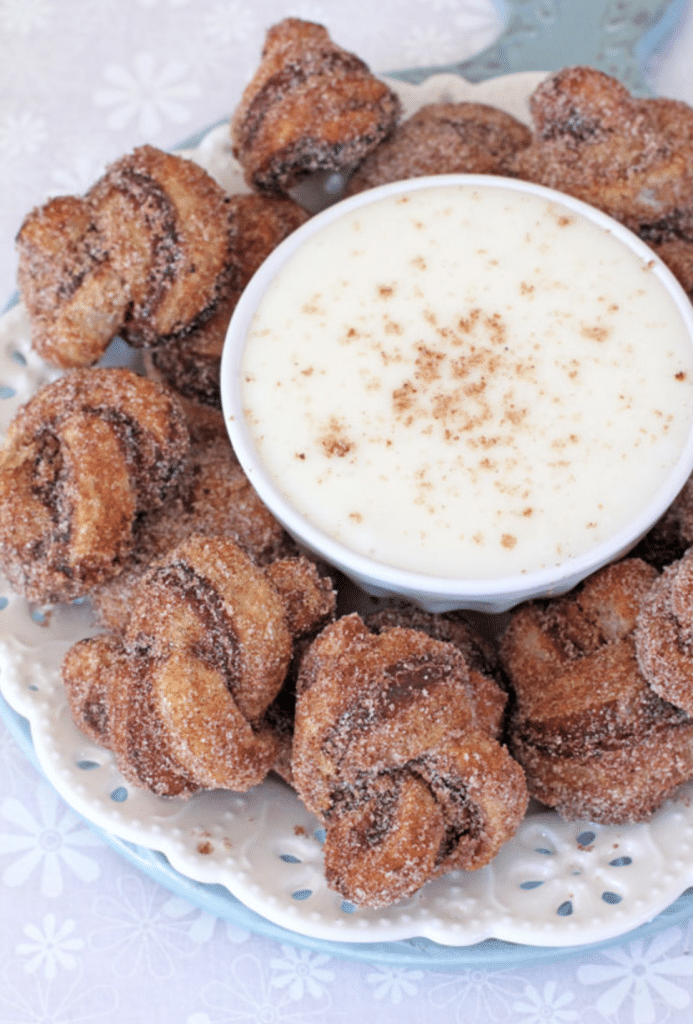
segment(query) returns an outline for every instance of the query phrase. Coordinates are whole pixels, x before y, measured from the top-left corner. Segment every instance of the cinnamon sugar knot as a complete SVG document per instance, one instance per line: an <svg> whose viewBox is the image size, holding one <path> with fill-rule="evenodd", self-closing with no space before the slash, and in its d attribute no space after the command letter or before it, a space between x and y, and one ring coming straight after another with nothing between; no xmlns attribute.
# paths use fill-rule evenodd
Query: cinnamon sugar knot
<svg viewBox="0 0 693 1024"><path fill-rule="evenodd" d="M262 781L283 751L284 738L267 715L281 688L291 664L293 629L311 628L310 610L318 623L331 609L330 595L308 564L291 565L283 577L283 593L274 585L267 571L256 565L231 540L192 535L152 565L140 581L124 631L85 639L72 646L63 663L63 679L74 721L93 740L113 750L120 770L128 781L160 795L187 795L200 788L226 788L241 792ZM311 589L319 590L324 600L317 600Z"/></svg>
<svg viewBox="0 0 693 1024"><path fill-rule="evenodd" d="M489 678L480 685L487 691L480 694L461 651L420 631L398 627L386 628L379 636L370 632L358 615L352 613L324 629L305 654L299 676L292 766L295 787L303 802L326 824L325 871L328 884L357 905L384 906L414 893L426 880L454 869L476 869L486 864L516 829L525 811L527 796L522 772L496 738L499 706L505 699Z"/></svg>
<svg viewBox="0 0 693 1024"><path fill-rule="evenodd" d="M0 458L0 562L13 587L38 604L74 600L121 571L134 546L137 522L142 512L160 507L176 489L191 446L183 414L174 397L160 386L125 369L76 369L41 389L13 418Z"/></svg>
<svg viewBox="0 0 693 1024"><path fill-rule="evenodd" d="M400 115L401 105L397 95L372 74L362 60L336 45L322 25L288 17L270 28L266 36L259 67L244 92L231 124L233 152L244 170L247 183L262 192L285 192L307 175L319 171L337 171L349 169L357 164L389 134Z"/></svg>
<svg viewBox="0 0 693 1024"><path fill-rule="evenodd" d="M693 776L693 722L685 712L662 699L649 684L639 668L633 635L640 611L648 602L652 587L657 587L657 570L638 559L631 558L597 572L571 594L555 600L528 603L514 612L501 642L501 659L512 685L514 700L508 731L509 748L525 770L530 794L570 819L587 818L607 825L647 820L682 783Z"/></svg>
<svg viewBox="0 0 693 1024"><path fill-rule="evenodd" d="M208 173L191 161L144 145L111 165L84 198L69 196L53 198L27 215L17 236L19 289L30 319L33 348L51 364L63 368L93 365L117 333L134 346L152 346L186 333L211 317L228 290L230 237L226 195Z"/></svg>

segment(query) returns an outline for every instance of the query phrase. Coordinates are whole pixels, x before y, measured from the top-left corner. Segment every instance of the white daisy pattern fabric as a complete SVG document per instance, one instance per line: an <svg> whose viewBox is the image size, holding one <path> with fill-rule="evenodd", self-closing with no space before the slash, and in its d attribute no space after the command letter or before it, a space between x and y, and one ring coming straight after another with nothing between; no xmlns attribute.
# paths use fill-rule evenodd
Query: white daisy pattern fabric
<svg viewBox="0 0 693 1024"><path fill-rule="evenodd" d="M65 873L71 873L82 883L94 882L99 876L100 870L97 862L83 851L100 846L98 838L75 813L65 806L52 789L42 782L35 790L35 810L30 809L27 802L14 797L7 799L0 804L0 820L12 830L0 833L0 856L9 861L2 874L3 883L11 888L37 883L41 894L49 899L58 897L64 892Z"/></svg>

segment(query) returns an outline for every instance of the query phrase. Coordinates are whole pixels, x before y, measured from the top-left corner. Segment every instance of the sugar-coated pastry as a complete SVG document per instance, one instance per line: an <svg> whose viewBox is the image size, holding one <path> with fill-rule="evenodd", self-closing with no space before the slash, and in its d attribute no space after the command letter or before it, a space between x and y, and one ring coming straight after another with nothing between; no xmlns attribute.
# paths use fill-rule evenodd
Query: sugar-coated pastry
<svg viewBox="0 0 693 1024"><path fill-rule="evenodd" d="M508 160L508 173L570 194L606 212L640 235L669 267L689 294L693 294L693 109L684 102L663 98L635 99L617 79L590 67L577 66L563 69L549 76L535 91L529 102L535 128L533 142Z"/></svg>
<svg viewBox="0 0 693 1024"><path fill-rule="evenodd" d="M246 88L231 123L231 134L234 154L242 166L247 183L262 192L285 192L308 174L318 171L339 171L356 165L389 134L399 118L401 107L398 97L382 82L374 76L360 59L335 44L323 26L295 18L287 18L268 29L258 69Z"/></svg>
<svg viewBox="0 0 693 1024"><path fill-rule="evenodd" d="M153 565L140 581L123 637L88 639L68 653L64 675L65 686L75 694L71 703L78 722L88 716L79 711L81 695L92 691L78 682L80 667L91 677L94 660L102 657L107 690L104 734L126 779L162 795L179 795L193 787L246 789L262 780L270 769L278 750L279 740L263 716L281 688L291 658L291 639L281 598L265 574L230 540L191 536Z"/></svg>
<svg viewBox="0 0 693 1024"><path fill-rule="evenodd" d="M429 175L456 173L485 174L504 174L508 157L531 143L531 131L511 115L499 109L483 104L470 102L426 104L394 129L390 136L367 156L347 183L346 194L350 195L385 183Z"/></svg>
<svg viewBox="0 0 693 1024"><path fill-rule="evenodd" d="M62 663L62 677L73 720L80 730L95 743L110 749L112 744L109 717L109 691L112 680L117 673L127 671L127 658L119 638L105 633L76 642L69 651Z"/></svg>
<svg viewBox="0 0 693 1024"><path fill-rule="evenodd" d="M289 724L280 717L277 701L291 665L295 640L317 629L334 615L335 595L331 585L305 557L292 557L272 574L251 561L232 540L192 534L151 565L130 593L131 607L122 629L79 641L67 652L61 673L74 722L91 740L112 750L122 774L132 784L165 796L185 796L201 788L226 788L242 791L260 782L275 765L288 764L291 736Z"/></svg>
<svg viewBox="0 0 693 1024"><path fill-rule="evenodd" d="M293 786L291 763L294 725L297 677L304 654L317 634L327 625L335 619L337 594L327 567L317 565L303 555L278 558L267 566L267 574L280 595L285 606L287 621L293 640L293 657L283 687L268 711L268 719L280 737L280 747L272 769Z"/></svg>
<svg viewBox="0 0 693 1024"><path fill-rule="evenodd" d="M477 868L486 864L516 829L525 811L527 795L522 771L496 739L488 716L477 709L475 690L464 655L453 644L437 641L422 631L393 627L374 635L356 614L342 617L321 632L303 657L299 674L292 765L294 785L303 802L326 824L325 871L328 884L357 905L384 906L414 893L426 880L451 870Z"/></svg>
<svg viewBox="0 0 693 1024"><path fill-rule="evenodd" d="M211 317L228 291L230 235L225 194L208 173L191 161L145 145L112 164L84 198L68 196L55 198L27 215L17 236L20 292L31 322L33 348L51 364L63 368L94 365L117 333L136 346L160 344L163 340L184 334Z"/></svg>
<svg viewBox="0 0 693 1024"><path fill-rule="evenodd" d="M94 742L113 751L120 771L129 783L150 790L157 795L186 797L199 790L200 784L176 757L166 731L158 717L144 664L124 646L120 636L99 635L77 642L67 653L62 664L62 677L74 723Z"/></svg>
<svg viewBox="0 0 693 1024"><path fill-rule="evenodd" d="M0 564L14 587L31 601L39 604L73 600L84 595L91 587L120 573L134 545L138 518L144 511L159 508L175 489L188 457L189 437L182 411L170 391L125 369L85 369L72 371L41 389L15 416L0 456Z"/></svg>
<svg viewBox="0 0 693 1024"><path fill-rule="evenodd" d="M588 819L605 824L619 824L647 820L678 787L693 775L693 720L685 712L662 699L649 684L639 669L633 634L639 614L657 580L657 570L638 559L632 558L599 571L571 594L558 599L528 603L515 611L501 642L501 657L513 689L514 699L508 732L509 748L525 770L529 793L569 819Z"/></svg>
<svg viewBox="0 0 693 1024"><path fill-rule="evenodd" d="M315 634L335 617L336 603L336 594L331 578L320 573L318 566L303 554L290 557L276 558L267 565L267 575L283 601L288 627L294 640Z"/></svg>
<svg viewBox="0 0 693 1024"><path fill-rule="evenodd" d="M97 237L93 224L92 210L86 199L66 195L52 199L26 215L17 237L19 291L30 321L33 348L50 364L64 368L92 365L99 360L124 321L129 301L127 288L118 271L105 257L104 246Z"/></svg>
<svg viewBox="0 0 693 1024"><path fill-rule="evenodd" d="M490 733L497 738L501 738L507 700L506 685L496 650L492 643L475 628L465 612L429 613L407 603L397 603L366 616L365 623L372 632L380 633L387 629L395 627L421 630L434 639L451 643L463 654L470 673L470 682L473 687L477 715L487 722Z"/></svg>

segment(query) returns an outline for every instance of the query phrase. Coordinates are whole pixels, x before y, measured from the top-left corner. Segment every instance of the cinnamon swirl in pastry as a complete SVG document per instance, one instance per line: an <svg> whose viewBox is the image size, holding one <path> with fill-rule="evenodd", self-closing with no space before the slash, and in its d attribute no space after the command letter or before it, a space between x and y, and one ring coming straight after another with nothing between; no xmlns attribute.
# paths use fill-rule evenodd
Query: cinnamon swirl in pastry
<svg viewBox="0 0 693 1024"><path fill-rule="evenodd" d="M647 820L680 785L693 775L693 720L682 710L659 697L639 669L633 634L639 613L657 579L656 569L633 557L596 573L574 592L556 600L529 603L515 612L501 642L501 658L512 684L515 699L509 723L509 747L525 771L530 794L570 819L585 818L608 825Z"/></svg>
<svg viewBox="0 0 693 1024"><path fill-rule="evenodd" d="M305 559L291 559L279 590L269 573L252 562L236 544L226 538L192 535L149 567L132 593L132 606L123 631L82 640L71 648L63 662L63 679L74 721L91 739L111 749L126 780L160 795L186 795L200 788L229 788L240 792L261 781L279 758L286 757L286 737L270 712L289 670L293 649L292 629L315 628L333 613L334 595L330 586Z"/></svg>
<svg viewBox="0 0 693 1024"><path fill-rule="evenodd" d="M282 686L291 655L291 640L281 599L262 571L231 541L193 536L149 569L140 582L123 638L97 637L83 641L67 653L63 676L78 722L87 716L81 708L80 675L92 678L94 660L101 660L106 687L104 738L114 751L119 768L127 780L161 795L178 795L197 787L226 787L242 791L262 780L270 769L278 749L278 738L264 722L264 713Z"/></svg>
<svg viewBox="0 0 693 1024"><path fill-rule="evenodd" d="M175 755L167 733L158 717L149 680L142 661L132 655L118 636L101 635L77 642L68 652L62 665L62 677L74 723L94 742L113 751L120 771L128 782L162 796L188 796L202 788L199 783Z"/></svg>
<svg viewBox="0 0 693 1024"><path fill-rule="evenodd" d="M313 640L323 628L335 619L337 594L326 568L319 567L303 555L278 558L267 566L267 574L280 595L285 606L287 621L293 640L292 660L283 686L266 715L280 737L280 748L272 769L292 786L294 781L291 766L296 698L296 682L303 656Z"/></svg>
<svg viewBox="0 0 693 1024"><path fill-rule="evenodd" d="M111 165L84 198L67 196L54 199L29 213L18 233L19 288L31 322L33 348L51 364L64 368L92 365L99 359L116 333L135 346L156 345L169 338L180 336L210 318L228 291L229 263L229 230L226 198L221 188L202 168L190 161L144 145Z"/></svg>
<svg viewBox="0 0 693 1024"><path fill-rule="evenodd" d="M396 627L420 630L436 640L451 643L462 653L468 667L478 715L486 721L491 734L500 739L502 734L507 700L506 683L494 645L475 628L464 612L431 613L409 604L399 603L382 609L365 617L365 623L370 630L377 633Z"/></svg>
<svg viewBox="0 0 693 1024"><path fill-rule="evenodd" d="M125 369L84 369L73 371L42 388L15 416L0 456L0 564L15 589L37 604L68 601L85 595L91 587L120 573L134 545L137 520L144 512L160 507L176 488L189 452L189 436L182 412L171 392Z"/></svg>
<svg viewBox="0 0 693 1024"><path fill-rule="evenodd" d="M304 655L299 674L292 764L294 785L303 802L326 824L325 871L329 886L359 905L383 906L414 893L428 878L456 869L472 870L486 864L516 829L525 811L527 796L522 771L495 738L496 720L477 705L476 692L465 658L455 646L435 640L421 631L393 627L377 635L370 632L357 614L342 617L322 631Z"/></svg>
<svg viewBox="0 0 693 1024"><path fill-rule="evenodd" d="M592 204L635 229L667 220L683 229L685 214L690 217L693 180L690 159L693 142L693 110L683 102L666 99L635 99L618 80L594 68L578 66L560 69L541 83L529 99L535 136L531 145L517 153L510 163L514 174L573 195Z"/></svg>
<svg viewBox="0 0 693 1024"><path fill-rule="evenodd" d="M335 45L324 26L295 18L287 18L269 28L257 71L246 88L231 123L231 134L234 154L242 166L249 185L262 192L286 192L306 175L318 171L339 171L356 165L388 135L400 115L401 106L397 95L374 76L359 58Z"/></svg>

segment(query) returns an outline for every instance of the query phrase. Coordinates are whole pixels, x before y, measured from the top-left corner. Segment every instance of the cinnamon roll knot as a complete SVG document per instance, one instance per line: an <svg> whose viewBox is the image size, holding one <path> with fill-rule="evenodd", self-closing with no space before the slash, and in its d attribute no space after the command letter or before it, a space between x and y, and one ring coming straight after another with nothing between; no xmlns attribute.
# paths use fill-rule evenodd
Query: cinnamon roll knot
<svg viewBox="0 0 693 1024"><path fill-rule="evenodd" d="M211 317L228 290L230 235L226 195L208 173L191 161L144 145L111 165L84 198L68 196L54 198L27 215L17 236L19 288L31 322L33 348L51 364L63 368L93 365L117 333L134 346L153 346L186 333Z"/></svg>
<svg viewBox="0 0 693 1024"><path fill-rule="evenodd" d="M62 673L75 720L88 734L94 721L100 723L91 737L114 751L119 768L127 780L161 795L181 795L199 788L224 787L242 791L261 781L270 769L278 750L278 739L264 721L265 712L281 687L291 657L291 640L281 599L263 572L232 541L195 535L186 540L150 569L141 581L123 637L105 635L81 641L67 653Z"/></svg>
<svg viewBox="0 0 693 1024"><path fill-rule="evenodd" d="M509 748L525 770L529 793L568 819L588 819L604 824L619 824L647 820L681 783L693 776L693 720L682 710L658 696L640 670L633 636L640 610L647 601L651 586L657 587L657 571L638 559L631 558L601 570L565 598L527 604L515 612L501 642L501 658L512 685L514 700L508 731Z"/></svg>
<svg viewBox="0 0 693 1024"><path fill-rule="evenodd" d="M326 824L325 871L329 886L359 905L383 906L414 893L426 880L453 869L476 869L486 864L516 829L525 811L527 795L522 771L497 740L498 718L495 702L478 698L464 655L457 648L417 630L392 627L375 636L357 615L352 613L324 629L304 656L299 675L292 765L294 785L303 802Z"/></svg>
<svg viewBox="0 0 693 1024"><path fill-rule="evenodd" d="M231 123L231 135L234 154L243 168L247 183L262 192L285 192L307 175L319 171L339 171L356 165L390 133L402 111L400 101L387 85L374 76L359 58L336 45L322 25L294 18L287 18L269 28L257 71L246 88Z"/></svg>
<svg viewBox="0 0 693 1024"><path fill-rule="evenodd" d="M63 663L63 682L74 721L92 740L113 750L119 768L128 782L163 796L187 795L198 789L221 788L243 791L262 781L279 758L285 758L286 737L269 711L280 692L292 660L294 632L333 613L334 594L307 559L291 559L280 591L267 571L254 563L232 540L195 534L188 537L151 566L140 580L124 630L81 640L68 651Z"/></svg>
<svg viewBox="0 0 693 1024"><path fill-rule="evenodd" d="M189 435L182 411L169 391L125 369L77 369L42 388L13 418L0 458L0 564L15 589L37 604L72 600L84 595L91 587L118 574L133 546L137 519L143 512L162 505L176 487L189 451Z"/></svg>

